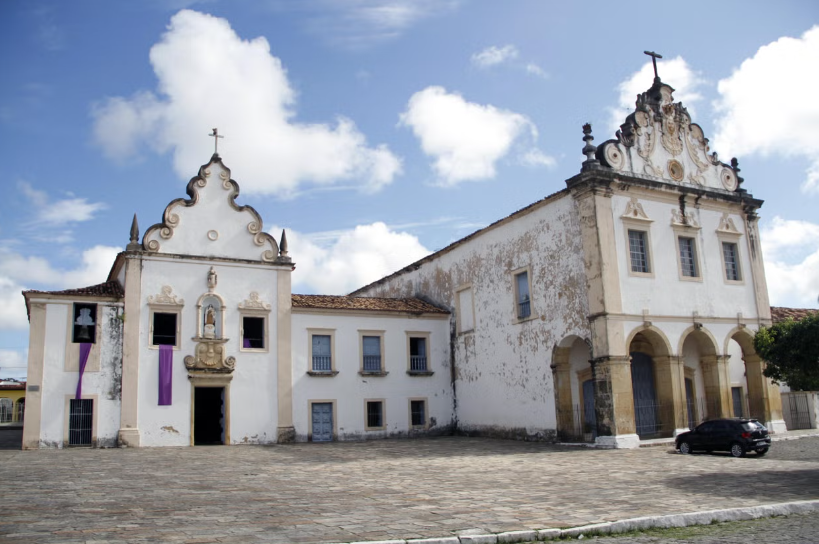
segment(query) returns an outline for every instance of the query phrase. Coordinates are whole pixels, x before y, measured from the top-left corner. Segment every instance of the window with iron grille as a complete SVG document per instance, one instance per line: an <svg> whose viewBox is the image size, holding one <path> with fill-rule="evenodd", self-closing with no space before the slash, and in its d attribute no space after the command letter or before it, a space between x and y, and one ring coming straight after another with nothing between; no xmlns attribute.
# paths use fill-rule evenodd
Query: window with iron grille
<svg viewBox="0 0 819 544"><path fill-rule="evenodd" d="M69 445L74 446L90 446L92 441L93 413L93 399L70 399L69 404Z"/></svg>
<svg viewBox="0 0 819 544"><path fill-rule="evenodd" d="M96 336L97 314L97 304L74 303L73 308L72 343L95 343Z"/></svg>
<svg viewBox="0 0 819 544"><path fill-rule="evenodd" d="M426 426L426 400L410 400L411 424L414 427Z"/></svg>
<svg viewBox="0 0 819 544"><path fill-rule="evenodd" d="M383 401L366 401L367 417L367 429L379 429L384 427L383 418Z"/></svg>
<svg viewBox="0 0 819 544"><path fill-rule="evenodd" d="M242 347L248 349L265 349L265 317L260 317L242 316Z"/></svg>
<svg viewBox="0 0 819 544"><path fill-rule="evenodd" d="M428 371L427 360L427 345L426 338L420 337L409 337L410 353L410 371Z"/></svg>
<svg viewBox="0 0 819 544"><path fill-rule="evenodd" d="M322 335L316 334L312 336L312 370L316 372L332 372L331 338L330 335Z"/></svg>
<svg viewBox="0 0 819 544"><path fill-rule="evenodd" d="M382 371L381 344L381 337L377 336L362 336L362 346L363 356L362 367L364 372L378 372Z"/></svg>
<svg viewBox="0 0 819 544"><path fill-rule="evenodd" d="M529 282L528 273L526 270L515 275L515 284L517 307L517 317L521 319L528 318L531 314L531 308Z"/></svg>
<svg viewBox="0 0 819 544"><path fill-rule="evenodd" d="M726 279L730 281L741 281L741 277L740 273L737 244L730 242L723 242L722 245Z"/></svg>
<svg viewBox="0 0 819 544"><path fill-rule="evenodd" d="M177 313L153 312L152 337L152 345L156 346L161 345L168 345L177 346Z"/></svg>
<svg viewBox="0 0 819 544"><path fill-rule="evenodd" d="M647 274L651 272L649 264L649 258L647 240L647 233L644 231L628 229L628 233L631 271L641 273Z"/></svg>
<svg viewBox="0 0 819 544"><path fill-rule="evenodd" d="M686 237L679 237L678 240L680 256L680 265L682 275L686 277L699 277L697 266L696 251L695 241L694 238Z"/></svg>

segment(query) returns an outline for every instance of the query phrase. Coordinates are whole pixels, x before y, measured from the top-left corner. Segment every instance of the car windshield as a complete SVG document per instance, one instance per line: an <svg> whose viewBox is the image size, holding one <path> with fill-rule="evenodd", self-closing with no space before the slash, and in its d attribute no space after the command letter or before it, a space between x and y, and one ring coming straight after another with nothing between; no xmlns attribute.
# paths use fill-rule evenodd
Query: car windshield
<svg viewBox="0 0 819 544"><path fill-rule="evenodd" d="M747 431L752 431L763 430L766 428L758 422L756 421L749 421L743 423L743 429Z"/></svg>

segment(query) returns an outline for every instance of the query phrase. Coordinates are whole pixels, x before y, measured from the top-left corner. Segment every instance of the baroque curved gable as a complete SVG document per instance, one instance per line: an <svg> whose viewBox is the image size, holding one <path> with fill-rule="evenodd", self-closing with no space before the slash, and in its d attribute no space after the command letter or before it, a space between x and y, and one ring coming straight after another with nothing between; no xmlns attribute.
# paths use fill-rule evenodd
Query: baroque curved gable
<svg viewBox="0 0 819 544"><path fill-rule="evenodd" d="M171 201L165 209L162 222L151 226L144 234L142 244L143 250L150 253L182 254L275 262L290 259L279 257L279 247L275 239L263 230L263 222L258 212L252 206L235 204L239 193L239 186L230 176L230 170L223 165L220 157L215 153L208 163L200 167L198 175L192 178L187 185L188 199L180 198Z"/></svg>
<svg viewBox="0 0 819 544"><path fill-rule="evenodd" d="M616 134L616 139L608 140L597 148L596 157L602 165L630 175L657 178L669 183L695 186L732 192L740 190L741 180L732 166L721 162L715 153L710 153L708 142L700 126L692 121L687 110L682 103L673 101L673 88L656 78L651 88L637 97L635 111L628 116Z"/></svg>

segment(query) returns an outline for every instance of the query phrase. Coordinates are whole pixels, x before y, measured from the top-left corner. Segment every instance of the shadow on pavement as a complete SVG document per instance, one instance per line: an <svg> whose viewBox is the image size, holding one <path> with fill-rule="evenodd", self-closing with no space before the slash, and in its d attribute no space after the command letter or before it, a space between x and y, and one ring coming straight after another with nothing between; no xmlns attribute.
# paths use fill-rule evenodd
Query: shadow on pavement
<svg viewBox="0 0 819 544"><path fill-rule="evenodd" d="M0 450L22 450L22 436L23 432L22 427L4 427L0 427Z"/></svg>

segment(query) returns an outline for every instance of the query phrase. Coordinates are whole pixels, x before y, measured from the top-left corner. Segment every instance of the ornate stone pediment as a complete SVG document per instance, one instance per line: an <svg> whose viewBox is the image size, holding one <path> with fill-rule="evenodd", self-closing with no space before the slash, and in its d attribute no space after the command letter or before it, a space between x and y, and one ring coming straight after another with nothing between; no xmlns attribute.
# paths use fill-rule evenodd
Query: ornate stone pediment
<svg viewBox="0 0 819 544"><path fill-rule="evenodd" d="M223 165L220 157L214 153L209 163L201 167L198 175L191 179L186 188L189 199L178 198L170 202L164 211L162 223L151 226L145 233L142 243L143 250L150 253L160 253L209 256L259 261L277 264L292 264L285 247L281 252L277 242L271 235L264 231L261 217L253 207L235 204L239 193L239 186L231 177L229 169Z"/></svg>
<svg viewBox="0 0 819 544"><path fill-rule="evenodd" d="M194 340L199 340L196 345L195 350L195 355L189 355L184 358L184 364L189 371L204 371L218 373L232 373L235 368L236 359L233 356L225 357L225 345L228 339L206 339L194 338Z"/></svg>
<svg viewBox="0 0 819 544"><path fill-rule="evenodd" d="M644 221L648 222L652 221L645 212L641 203L633 196L627 204L625 212L621 217L624 219L628 219Z"/></svg>
<svg viewBox="0 0 819 544"><path fill-rule="evenodd" d="M733 221L729 216L728 213L724 213L721 218L719 225L717 229L717 233L726 235L739 236L742 234L736 227Z"/></svg>
<svg viewBox="0 0 819 544"><path fill-rule="evenodd" d="M262 301L257 291L253 291L249 293L249 298L238 304L238 308L241 310L255 310L270 311L271 305Z"/></svg>
<svg viewBox="0 0 819 544"><path fill-rule="evenodd" d="M161 288L161 293L156 295L152 295L148 297L148 304L155 305L167 305L180 306L184 305L184 300L179 298L175 295L173 293L172 287L166 285Z"/></svg>
<svg viewBox="0 0 819 544"><path fill-rule="evenodd" d="M685 227L700 228L698 220L692 212L683 212L679 209L672 209L671 212L672 217L671 222L672 226L680 226Z"/></svg>
<svg viewBox="0 0 819 544"><path fill-rule="evenodd" d="M692 122L690 115L682 103L673 101L673 88L656 78L651 88L637 97L635 111L628 116L616 134L616 139L608 140L596 149L596 159L604 166L627 174L661 179L670 183L695 186L732 192L739 189L738 175L733 167L720 161L715 153L711 153L708 142L700 126Z"/></svg>

